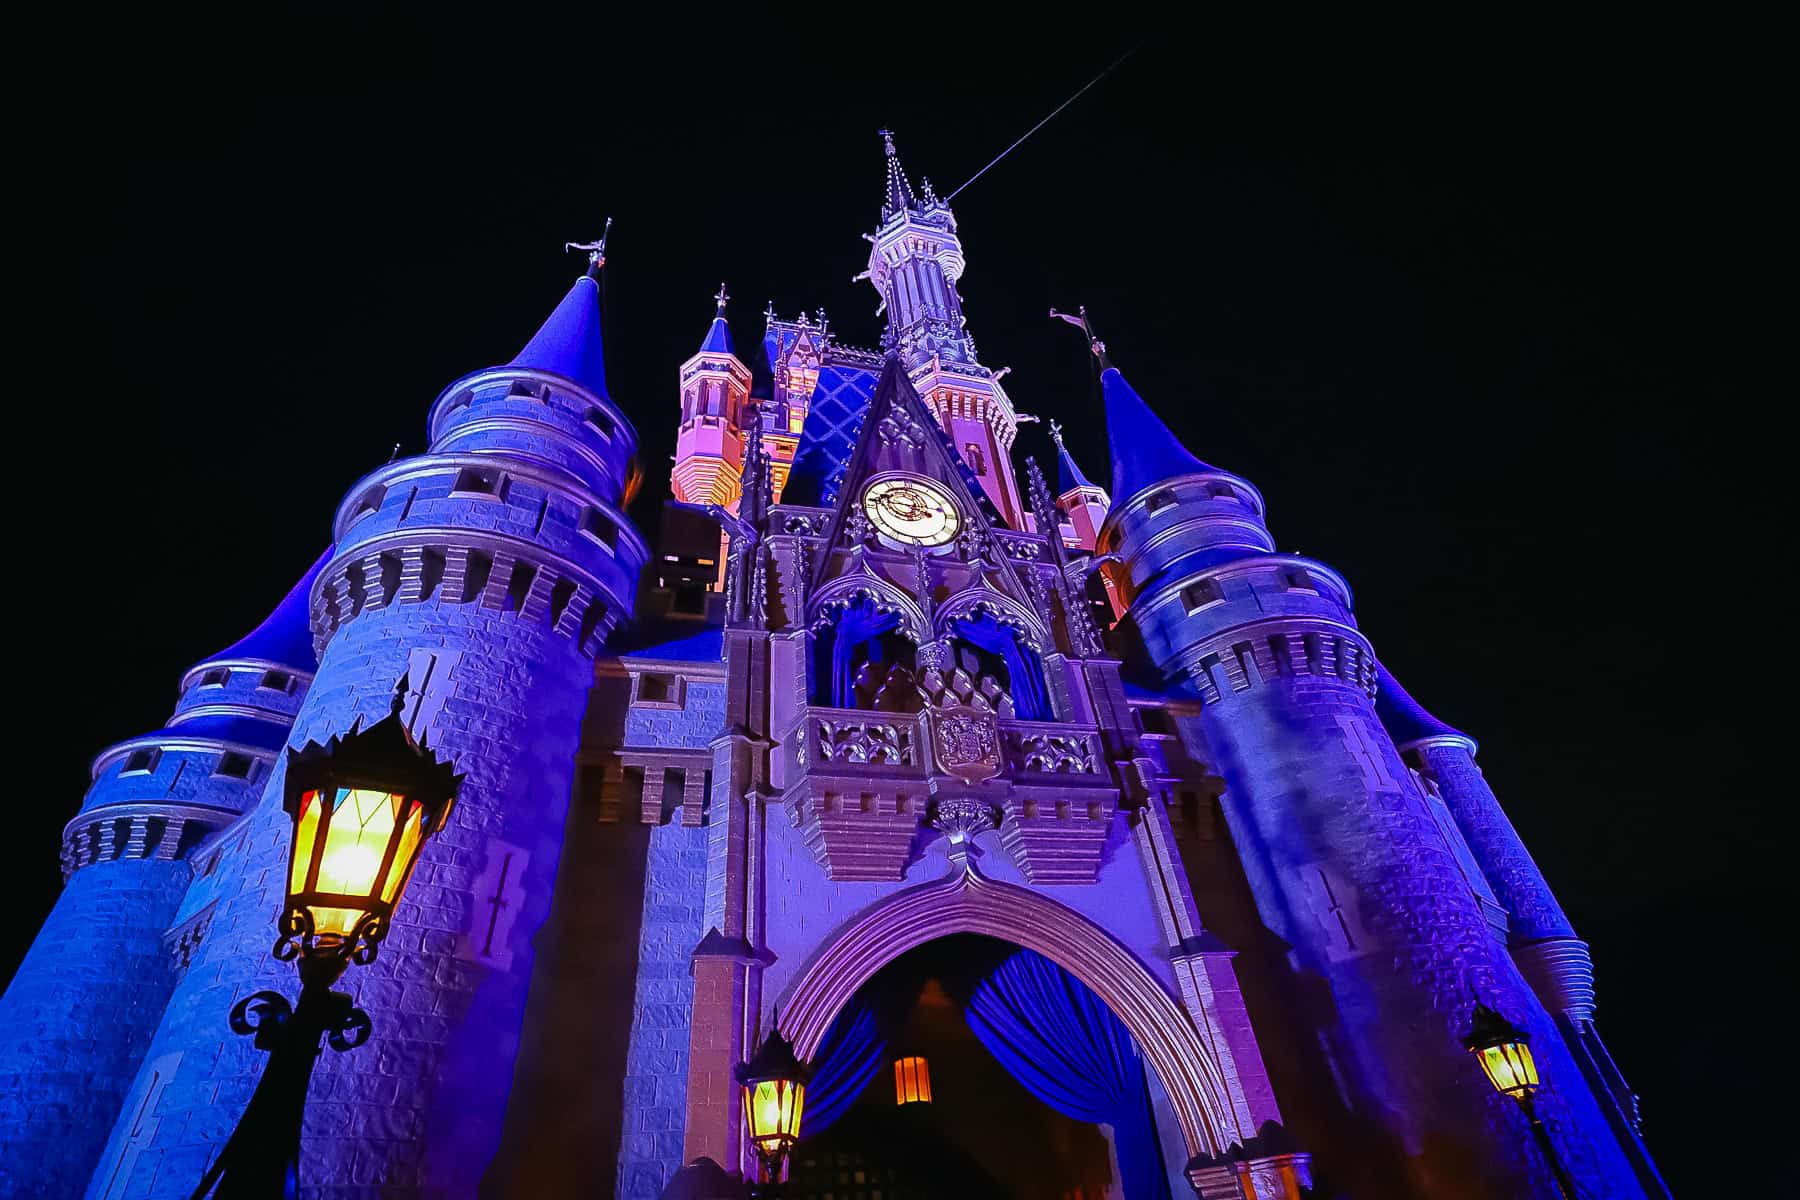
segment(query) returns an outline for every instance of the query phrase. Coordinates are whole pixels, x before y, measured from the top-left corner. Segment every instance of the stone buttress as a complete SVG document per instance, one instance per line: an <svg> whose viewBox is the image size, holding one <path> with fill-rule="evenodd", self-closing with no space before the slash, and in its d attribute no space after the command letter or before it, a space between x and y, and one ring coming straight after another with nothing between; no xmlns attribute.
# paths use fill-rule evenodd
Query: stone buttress
<svg viewBox="0 0 1800 1200"><path fill-rule="evenodd" d="M301 1157L309 1196L474 1196L500 1141L533 961L532 937L549 910L595 652L629 608L647 548L619 510L634 481L635 433L605 393L596 267L577 284L514 362L470 375L447 387L431 409L429 452L388 464L355 484L336 514L337 551L311 591L312 628L321 650L318 674L296 718L290 744L324 739L389 711L402 678L408 727L467 776L449 826L427 846L379 959L343 981L376 1021L372 1041L348 1055L325 1054L314 1077ZM186 1196L227 1137L258 1076L261 1055L225 1027L232 1001L257 988L294 989L292 968L269 957L289 842L278 767L224 865L210 931L163 1017L148 1060L173 1064L149 1128L119 1126L113 1139L143 1141L128 1185L131 1196ZM107 1179L95 1176L89 1195L109 1196Z"/></svg>

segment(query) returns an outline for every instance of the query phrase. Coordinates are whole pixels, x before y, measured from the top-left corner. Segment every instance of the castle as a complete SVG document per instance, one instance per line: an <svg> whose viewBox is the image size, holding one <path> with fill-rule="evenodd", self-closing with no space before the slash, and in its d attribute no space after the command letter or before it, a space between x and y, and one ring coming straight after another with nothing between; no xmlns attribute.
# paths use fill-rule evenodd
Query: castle
<svg viewBox="0 0 1800 1200"><path fill-rule="evenodd" d="M1058 435L1054 472L1014 460L1020 417L999 373L981 364L956 287L966 265L953 211L925 182L915 190L888 137L880 216L863 277L879 292L886 329L878 351L842 345L824 319L765 317L762 342L739 352L722 290L697 352L682 365L673 494L655 553L624 512L638 482L634 424L608 394L600 325L601 252L513 361L454 380L428 410L429 450L378 467L344 496L328 548L256 631L189 669L165 727L103 750L60 849L67 886L0 1003L0 1191L17 1197L186 1197L224 1143L255 1084L263 1056L226 1027L231 1004L257 988L292 989L292 969L269 954L285 878L284 751L392 708L466 777L451 825L427 846L381 958L344 980L376 1022L367 1047L320 1057L306 1114L301 1194L320 1197L609 1195L654 1200L706 1159L735 1175L751 1164L733 1072L776 1024L816 1070L793 1188L909 1038L874 996L878 982L934 945L967 966L967 1026L1046 1108L1101 1129L1097 1195L1239 1197L1556 1196L1558 1187L1517 1106L1494 1092L1460 1042L1478 998L1528 1031L1546 1082L1538 1101L1557 1155L1586 1197L1666 1195L1637 1130L1635 1100L1597 1034L1589 954L1483 778L1474 741L1413 702L1357 627L1349 582L1328 564L1279 551L1254 484L1194 456L1135 391L1081 316L1100 373L1111 483L1095 485Z"/></svg>

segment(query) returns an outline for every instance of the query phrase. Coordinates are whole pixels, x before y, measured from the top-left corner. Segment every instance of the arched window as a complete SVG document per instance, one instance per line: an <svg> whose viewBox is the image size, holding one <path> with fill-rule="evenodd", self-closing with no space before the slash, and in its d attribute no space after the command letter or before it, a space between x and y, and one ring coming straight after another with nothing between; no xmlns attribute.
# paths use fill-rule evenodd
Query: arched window
<svg viewBox="0 0 1800 1200"><path fill-rule="evenodd" d="M989 612L979 611L966 616L952 618L948 625L953 638L977 654L976 659L986 672L999 671L994 676L1011 696L1015 715L1024 720L1053 720L1041 663L1035 651L1022 639L1014 626L999 621Z"/></svg>
<svg viewBox="0 0 1800 1200"><path fill-rule="evenodd" d="M899 630L902 622L898 612L880 613L869 595L860 595L845 607L834 622L817 633L813 645L813 702L838 707L914 713L922 706L915 684L916 648Z"/></svg>

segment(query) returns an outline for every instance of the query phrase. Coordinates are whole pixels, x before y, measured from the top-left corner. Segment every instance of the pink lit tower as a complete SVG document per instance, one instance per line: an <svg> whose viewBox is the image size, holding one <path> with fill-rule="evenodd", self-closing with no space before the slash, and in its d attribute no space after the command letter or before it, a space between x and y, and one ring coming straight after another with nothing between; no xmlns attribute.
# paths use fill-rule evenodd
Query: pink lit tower
<svg viewBox="0 0 1800 1200"><path fill-rule="evenodd" d="M868 269L856 278L869 280L876 287L887 322L883 349L895 352L927 408L949 436L1003 522L1016 530L1029 526L1010 457L1020 419L1000 381L1004 371L996 372L980 364L956 286L966 266L953 212L925 179L916 195L900 163L891 134L883 130L886 155L885 189L879 230L865 237L871 244Z"/></svg>

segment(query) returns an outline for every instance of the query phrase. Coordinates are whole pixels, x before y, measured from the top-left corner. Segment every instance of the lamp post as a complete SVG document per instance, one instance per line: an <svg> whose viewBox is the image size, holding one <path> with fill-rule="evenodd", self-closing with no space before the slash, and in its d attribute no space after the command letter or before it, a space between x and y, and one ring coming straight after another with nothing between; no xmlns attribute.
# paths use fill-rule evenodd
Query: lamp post
<svg viewBox="0 0 1800 1200"><path fill-rule="evenodd" d="M1547 1129L1535 1110L1533 1097L1540 1085L1538 1070L1529 1045L1529 1036L1496 1011L1477 1001L1464 1045L1476 1057L1488 1079L1496 1091L1515 1100L1526 1115L1540 1150L1555 1178L1560 1195L1566 1200L1576 1200L1577 1192L1573 1181L1557 1155Z"/></svg>
<svg viewBox="0 0 1800 1200"><path fill-rule="evenodd" d="M746 1119L759 1164L758 1186L778 1183L785 1158L798 1140L809 1070L798 1059L790 1042L778 1031L778 1016L767 1037L750 1060L737 1067L736 1078L742 1089ZM764 1186L753 1187L752 1195L769 1195Z"/></svg>
<svg viewBox="0 0 1800 1200"><path fill-rule="evenodd" d="M273 952L278 961L295 961L302 988L295 1006L276 991L258 991L235 1004L229 1018L234 1033L254 1034L256 1047L270 1053L264 1072L235 1131L194 1192L192 1200L262 1200L297 1197L299 1140L309 1081L324 1036L339 1053L364 1044L373 1029L368 1015L332 986L350 965L373 961L425 841L444 827L463 777L414 740L400 720L398 701L392 714L365 729L358 723L347 735L289 751L283 807L292 824L286 899Z"/></svg>

